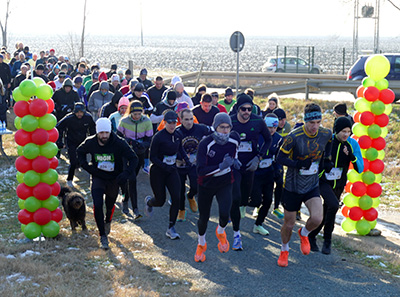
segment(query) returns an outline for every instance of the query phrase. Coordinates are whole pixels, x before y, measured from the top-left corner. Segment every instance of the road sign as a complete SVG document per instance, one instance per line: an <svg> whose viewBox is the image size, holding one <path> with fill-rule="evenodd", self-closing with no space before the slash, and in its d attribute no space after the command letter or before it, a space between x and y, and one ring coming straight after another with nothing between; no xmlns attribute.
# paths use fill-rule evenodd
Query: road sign
<svg viewBox="0 0 400 297"><path fill-rule="evenodd" d="M230 45L231 49L235 52L239 52L243 49L245 42L244 35L239 31L237 31L233 33L230 38Z"/></svg>

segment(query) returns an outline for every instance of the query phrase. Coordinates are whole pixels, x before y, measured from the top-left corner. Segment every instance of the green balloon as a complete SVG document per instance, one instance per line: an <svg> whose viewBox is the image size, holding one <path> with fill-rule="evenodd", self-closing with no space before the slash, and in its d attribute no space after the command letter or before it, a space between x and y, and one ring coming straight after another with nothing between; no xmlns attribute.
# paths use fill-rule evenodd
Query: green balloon
<svg viewBox="0 0 400 297"><path fill-rule="evenodd" d="M368 134L368 127L360 123L355 123L352 128L353 134L359 137L363 136Z"/></svg>
<svg viewBox="0 0 400 297"><path fill-rule="evenodd" d="M377 183L381 183L382 179L382 174L376 174L375 177L375 182ZM379 157L379 151L378 153L378 159Z"/></svg>
<svg viewBox="0 0 400 297"><path fill-rule="evenodd" d="M33 143L27 143L23 148L23 155L28 159L34 159L39 156L40 150L39 151L39 146Z"/></svg>
<svg viewBox="0 0 400 297"><path fill-rule="evenodd" d="M388 132L388 128L387 127L383 127L382 129L381 127L381 135L379 135L383 138L385 138L387 136Z"/></svg>
<svg viewBox="0 0 400 297"><path fill-rule="evenodd" d="M367 195L363 195L365 196L360 197L359 202L359 206L361 209L366 210L370 209L372 207L373 201L371 197Z"/></svg>
<svg viewBox="0 0 400 297"><path fill-rule="evenodd" d="M389 83L388 80L384 79L382 79L380 80L375 83L375 87L380 90L387 89L389 87Z"/></svg>
<svg viewBox="0 0 400 297"><path fill-rule="evenodd" d="M42 78L38 77L34 77L33 80L34 84L35 82L36 87L39 87L41 85L47 84L46 83Z"/></svg>
<svg viewBox="0 0 400 297"><path fill-rule="evenodd" d="M372 206L373 208L377 208L380 204L380 198L378 197L376 198L372 198L372 203L373 201Z"/></svg>
<svg viewBox="0 0 400 297"><path fill-rule="evenodd" d="M46 183L50 185L54 184L58 179L58 175L57 171L53 169L49 169L44 173L40 174L40 181Z"/></svg>
<svg viewBox="0 0 400 297"><path fill-rule="evenodd" d="M393 107L392 104L386 104L385 107L384 113L388 115L392 112Z"/></svg>
<svg viewBox="0 0 400 297"><path fill-rule="evenodd" d="M15 128L19 130L20 128L21 130L21 118L17 116L16 118L15 116L14 123Z"/></svg>
<svg viewBox="0 0 400 297"><path fill-rule="evenodd" d="M59 199L55 196L52 195L47 199L41 202L42 206L42 207L47 209L51 211L54 211L59 205Z"/></svg>
<svg viewBox="0 0 400 297"><path fill-rule="evenodd" d="M373 220L375 221L369 221L369 222L371 229L374 229L376 227L377 221L378 220Z"/></svg>
<svg viewBox="0 0 400 297"><path fill-rule="evenodd" d="M372 102L369 101L364 98L358 98L355 102L354 107L355 105L355 109L361 113L366 111L370 111Z"/></svg>
<svg viewBox="0 0 400 297"><path fill-rule="evenodd" d="M365 184L370 185L375 182L375 175L374 173L370 171L367 171L362 174L362 180Z"/></svg>
<svg viewBox="0 0 400 297"><path fill-rule="evenodd" d="M378 150L378 155L377 159L383 160L385 157L385 151L384 150L380 150L379 152Z"/></svg>
<svg viewBox="0 0 400 297"><path fill-rule="evenodd" d="M378 100L377 100L373 102L372 101L371 108L371 112L375 115L380 115L384 113L386 107L384 103L382 101Z"/></svg>
<svg viewBox="0 0 400 297"><path fill-rule="evenodd" d="M37 129L38 127L39 122L37 118L32 115L25 115L21 120L21 128L26 131L29 132L31 132Z"/></svg>
<svg viewBox="0 0 400 297"><path fill-rule="evenodd" d="M372 55L366 60L365 65L365 71L367 75L376 81L378 81L386 77L388 74L390 70L390 63L388 59L383 55Z"/></svg>
<svg viewBox="0 0 400 297"><path fill-rule="evenodd" d="M372 78L368 77L366 77L362 80L362 84L364 88L366 88L370 86L375 86L375 82Z"/></svg>
<svg viewBox="0 0 400 297"><path fill-rule="evenodd" d="M356 221L354 221L349 218L345 218L342 222L341 224L342 228L345 232L350 232L354 230L356 226Z"/></svg>
<svg viewBox="0 0 400 297"><path fill-rule="evenodd" d="M30 98L31 97L35 95L36 88L37 88L35 83L31 80L28 79L24 80L20 83L19 87L21 91L22 95L23 95Z"/></svg>
<svg viewBox="0 0 400 297"><path fill-rule="evenodd" d="M38 88L36 90L36 97L41 98L39 99L47 100L51 98L53 94L53 92L52 88L48 85L46 84L45 84L38 86Z"/></svg>
<svg viewBox="0 0 400 297"><path fill-rule="evenodd" d="M25 200L21 199L18 200L18 205L21 210L25 208L24 207Z"/></svg>
<svg viewBox="0 0 400 297"><path fill-rule="evenodd" d="M25 224L21 224L21 230L23 233L26 226Z"/></svg>
<svg viewBox="0 0 400 297"><path fill-rule="evenodd" d="M20 172L17 172L16 177L16 178L18 182L19 183L23 183L24 174Z"/></svg>
<svg viewBox="0 0 400 297"><path fill-rule="evenodd" d="M18 156L22 156L23 154L23 148L25 147L21 146L18 145L17 148L17 152Z"/></svg>
<svg viewBox="0 0 400 297"><path fill-rule="evenodd" d="M348 171L347 176L348 180L352 183L354 183L358 181L361 181L362 180L361 175L355 170L353 169Z"/></svg>
<svg viewBox="0 0 400 297"><path fill-rule="evenodd" d="M369 222L364 219L360 219L362 220L357 221L356 226L356 230L358 234L363 235L363 236L368 234L369 233L371 229L371 224L370 226Z"/></svg>
<svg viewBox="0 0 400 297"><path fill-rule="evenodd" d="M33 239L39 237L41 234L42 233L41 226L34 222L30 222L32 223L27 224L24 229L23 231L26 237L30 239Z"/></svg>
<svg viewBox="0 0 400 297"><path fill-rule="evenodd" d="M56 126L57 122L57 121L56 117L52 114L47 114L42 117L39 118L39 128L40 128L44 129L48 131L52 129Z"/></svg>
<svg viewBox="0 0 400 297"><path fill-rule="evenodd" d="M18 102L19 101L29 101L30 98L25 96L21 93L21 91L19 87L17 87L12 93L12 94L14 101Z"/></svg>
<svg viewBox="0 0 400 297"><path fill-rule="evenodd" d="M58 148L56 144L52 142L48 142L43 145L39 146L40 148L40 155L45 157L49 159L53 158L58 152Z"/></svg>
<svg viewBox="0 0 400 297"><path fill-rule="evenodd" d="M346 206L351 208L352 207L359 206L358 203L359 198L355 196L351 193L346 193L343 198L343 202Z"/></svg>
<svg viewBox="0 0 400 297"><path fill-rule="evenodd" d="M372 161L376 160L378 157L378 151L374 148L370 148L366 150L365 156L367 160Z"/></svg>
<svg viewBox="0 0 400 297"><path fill-rule="evenodd" d="M368 136L369 136L373 139L375 139L379 137L380 137L382 131L381 130L380 126L377 125L377 124L373 124L367 128L367 130Z"/></svg>
<svg viewBox="0 0 400 297"><path fill-rule="evenodd" d="M43 225L41 229L43 234L43 236L48 237L55 237L58 235L60 228L59 224L56 222L52 220L50 222L45 225Z"/></svg>
<svg viewBox="0 0 400 297"><path fill-rule="evenodd" d="M24 175L24 182L27 186L32 187L36 186L41 180L41 178L40 174L32 170L28 170Z"/></svg>
<svg viewBox="0 0 400 297"><path fill-rule="evenodd" d="M28 197L25 201L25 209L30 212L34 212L38 210L38 209L42 207L42 205L41 201L36 198L32 196L30 197Z"/></svg>

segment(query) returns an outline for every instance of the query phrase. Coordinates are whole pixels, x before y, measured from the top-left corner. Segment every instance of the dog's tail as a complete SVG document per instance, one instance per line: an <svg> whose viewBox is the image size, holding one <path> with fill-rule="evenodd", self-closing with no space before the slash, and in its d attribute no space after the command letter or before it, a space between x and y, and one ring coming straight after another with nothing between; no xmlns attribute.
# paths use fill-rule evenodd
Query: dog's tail
<svg viewBox="0 0 400 297"><path fill-rule="evenodd" d="M72 189L70 187L66 186L64 187L62 187L58 196L59 197L61 198L65 196L65 194L72 192Z"/></svg>

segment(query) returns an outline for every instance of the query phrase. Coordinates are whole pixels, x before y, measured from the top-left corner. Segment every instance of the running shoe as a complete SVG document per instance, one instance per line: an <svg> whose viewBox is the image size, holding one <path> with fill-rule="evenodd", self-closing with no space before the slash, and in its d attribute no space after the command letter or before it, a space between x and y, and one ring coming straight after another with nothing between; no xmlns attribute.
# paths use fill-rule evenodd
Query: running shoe
<svg viewBox="0 0 400 297"><path fill-rule="evenodd" d="M137 208L136 207L133 211L133 216L134 220L137 220L142 217L142 216Z"/></svg>
<svg viewBox="0 0 400 297"><path fill-rule="evenodd" d="M269 235L268 229L267 231L262 225L256 226L258 225L254 225L253 228L253 233L260 234L264 236Z"/></svg>
<svg viewBox="0 0 400 297"><path fill-rule="evenodd" d="M315 237L312 237L308 236L309 241L310 245L310 247L311 251L315 252L319 252L320 251Z"/></svg>
<svg viewBox="0 0 400 297"><path fill-rule="evenodd" d="M202 245L198 244L197 246L196 253L195 252L194 260L197 262L203 262L207 259L206 258L205 254L204 254L207 249L207 243L204 244L206 245Z"/></svg>
<svg viewBox="0 0 400 297"><path fill-rule="evenodd" d="M110 233L111 226L111 222L105 222L104 227L106 236L107 235L111 234Z"/></svg>
<svg viewBox="0 0 400 297"><path fill-rule="evenodd" d="M273 210L272 214L274 214L277 218L282 219L284 218L284 214L278 209L280 208L277 208Z"/></svg>
<svg viewBox="0 0 400 297"><path fill-rule="evenodd" d="M109 244L108 240L107 235L102 235L100 239L101 247L102 249L107 250L109 249Z"/></svg>
<svg viewBox="0 0 400 297"><path fill-rule="evenodd" d="M246 206L240 206L240 212L241 218L245 218L246 212Z"/></svg>
<svg viewBox="0 0 400 297"><path fill-rule="evenodd" d="M186 210L179 210L177 218L177 222L182 222L186 221Z"/></svg>
<svg viewBox="0 0 400 297"><path fill-rule="evenodd" d="M173 227L169 228L166 233L166 236L173 240L178 239L180 239L180 235L176 232L174 225Z"/></svg>
<svg viewBox="0 0 400 297"><path fill-rule="evenodd" d="M227 240L225 231L221 234L220 234L217 232L218 228L218 226L215 232L217 238L219 241L218 245L218 249L221 253L225 253L229 251L229 247L230 247L228 240Z"/></svg>
<svg viewBox="0 0 400 297"><path fill-rule="evenodd" d="M323 244L323 246L321 252L324 254L329 255L331 252L331 241L329 240L325 240Z"/></svg>
<svg viewBox="0 0 400 297"><path fill-rule="evenodd" d="M259 207L255 207L252 214L253 217L257 217L258 215L259 210L260 208Z"/></svg>
<svg viewBox="0 0 400 297"><path fill-rule="evenodd" d="M196 198L188 198L190 210L194 213L196 213L198 210L198 205L195 199Z"/></svg>
<svg viewBox="0 0 400 297"><path fill-rule="evenodd" d="M242 248L242 243L241 236L238 235L234 237L234 241L233 244L232 249L236 251L240 251L244 248Z"/></svg>
<svg viewBox="0 0 400 297"><path fill-rule="evenodd" d="M73 182L72 180L67 180L66 184L67 184L68 187L73 188L74 187Z"/></svg>
<svg viewBox="0 0 400 297"><path fill-rule="evenodd" d="M287 267L288 265L288 258L289 252L287 251L281 251L279 258L277 262L278 266L283 267Z"/></svg>
<svg viewBox="0 0 400 297"><path fill-rule="evenodd" d="M301 213L299 210L296 214L296 220L300 221L301 219L302 221Z"/></svg>
<svg viewBox="0 0 400 297"><path fill-rule="evenodd" d="M149 196L146 196L144 200L145 201L145 205L144 209L146 216L151 217L153 213L153 207L148 205L148 203L151 199L153 197Z"/></svg>
<svg viewBox="0 0 400 297"><path fill-rule="evenodd" d="M129 205L128 201L123 201L122 204L122 212L127 215L129 214L129 208L128 203Z"/></svg>
<svg viewBox="0 0 400 297"><path fill-rule="evenodd" d="M300 237L300 247L301 251L304 255L308 255L310 252L310 245L309 241L308 236L302 236L301 233L302 228L301 227L298 231L298 233Z"/></svg>
<svg viewBox="0 0 400 297"><path fill-rule="evenodd" d="M150 166L144 166L143 168L143 172L147 174L149 174L150 168Z"/></svg>
<svg viewBox="0 0 400 297"><path fill-rule="evenodd" d="M379 236L381 235L381 231L377 229L373 228L375 229L371 229L369 233L366 235L371 236Z"/></svg>

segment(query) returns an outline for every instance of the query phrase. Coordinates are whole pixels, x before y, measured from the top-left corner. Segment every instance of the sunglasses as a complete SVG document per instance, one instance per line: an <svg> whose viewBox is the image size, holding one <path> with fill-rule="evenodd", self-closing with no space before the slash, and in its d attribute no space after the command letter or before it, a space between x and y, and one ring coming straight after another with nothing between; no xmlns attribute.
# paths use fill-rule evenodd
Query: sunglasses
<svg viewBox="0 0 400 297"><path fill-rule="evenodd" d="M252 111L252 107L240 107L240 110L243 111L250 111L248 112Z"/></svg>

